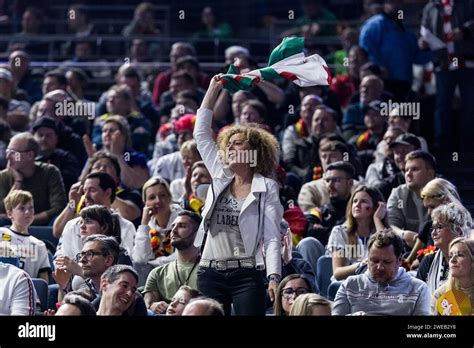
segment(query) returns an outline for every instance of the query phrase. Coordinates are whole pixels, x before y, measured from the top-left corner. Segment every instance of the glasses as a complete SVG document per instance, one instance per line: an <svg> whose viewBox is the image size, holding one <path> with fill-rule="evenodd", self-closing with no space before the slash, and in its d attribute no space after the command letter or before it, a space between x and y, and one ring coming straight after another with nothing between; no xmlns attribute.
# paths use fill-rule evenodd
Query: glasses
<svg viewBox="0 0 474 348"><path fill-rule="evenodd" d="M107 256L107 254L96 251L90 250L87 251L78 253L75 257L75 261L78 262L84 258L88 261L90 261L93 257L97 255L102 256Z"/></svg>
<svg viewBox="0 0 474 348"><path fill-rule="evenodd" d="M433 225L431 231L432 229L432 233L437 232L438 232L443 229L447 227L448 227L448 225L438 224L437 225Z"/></svg>
<svg viewBox="0 0 474 348"><path fill-rule="evenodd" d="M21 151L7 148L5 151L7 157L10 153L11 154L23 153L31 151L33 150L25 150Z"/></svg>
<svg viewBox="0 0 474 348"><path fill-rule="evenodd" d="M309 293L309 290L306 288L299 287L301 288L297 288L296 290L292 288L287 288L282 290L282 296L287 299L291 299L296 293L296 297L303 294Z"/></svg>
<svg viewBox="0 0 474 348"><path fill-rule="evenodd" d="M330 184L332 182L336 183L340 183L344 180L348 180L348 178L342 177L328 177L324 178L324 181L328 184Z"/></svg>

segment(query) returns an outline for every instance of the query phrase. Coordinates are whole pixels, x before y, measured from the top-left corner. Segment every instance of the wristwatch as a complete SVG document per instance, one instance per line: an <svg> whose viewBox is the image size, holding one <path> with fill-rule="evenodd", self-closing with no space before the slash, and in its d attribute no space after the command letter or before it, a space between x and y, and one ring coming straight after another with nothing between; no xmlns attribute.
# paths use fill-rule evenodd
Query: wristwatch
<svg viewBox="0 0 474 348"><path fill-rule="evenodd" d="M272 275L268 276L268 280L271 282L274 282L279 283L281 280L281 276L280 276L276 274L270 274Z"/></svg>

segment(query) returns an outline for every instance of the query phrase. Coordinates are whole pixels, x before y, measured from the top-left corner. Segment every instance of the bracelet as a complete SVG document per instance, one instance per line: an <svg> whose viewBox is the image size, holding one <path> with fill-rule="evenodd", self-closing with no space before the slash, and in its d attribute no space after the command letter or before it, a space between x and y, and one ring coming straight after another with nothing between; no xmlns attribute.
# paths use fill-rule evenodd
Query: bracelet
<svg viewBox="0 0 474 348"><path fill-rule="evenodd" d="M274 282L279 283L281 281L281 277L279 275L275 275L273 274L269 276L268 279L270 282Z"/></svg>

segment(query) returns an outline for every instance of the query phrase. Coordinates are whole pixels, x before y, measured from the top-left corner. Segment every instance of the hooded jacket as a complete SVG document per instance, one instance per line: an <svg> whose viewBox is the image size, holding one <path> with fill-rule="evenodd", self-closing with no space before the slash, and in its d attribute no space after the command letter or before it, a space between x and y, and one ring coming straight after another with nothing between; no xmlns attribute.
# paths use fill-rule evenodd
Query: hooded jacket
<svg viewBox="0 0 474 348"><path fill-rule="evenodd" d="M333 310L333 315L346 315L361 311L369 315L393 315L397 316L410 315L430 315L430 311L431 295L426 284L422 281L411 276L403 268L399 268L397 275L394 279L385 284L379 283L374 280L369 270L362 274L348 277L342 284L336 295Z"/></svg>

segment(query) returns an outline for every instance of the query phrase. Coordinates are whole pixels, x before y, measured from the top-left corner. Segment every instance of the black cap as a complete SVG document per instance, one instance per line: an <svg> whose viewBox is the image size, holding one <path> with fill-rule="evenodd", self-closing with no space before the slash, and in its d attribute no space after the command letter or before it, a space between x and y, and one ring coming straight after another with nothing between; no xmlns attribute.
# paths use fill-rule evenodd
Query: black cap
<svg viewBox="0 0 474 348"><path fill-rule="evenodd" d="M365 114L368 110L374 110L380 113L380 112L382 108L382 102L379 100L374 100L363 106L361 111Z"/></svg>
<svg viewBox="0 0 474 348"><path fill-rule="evenodd" d="M415 149L420 149L421 147L421 143L417 136L411 133L405 133L398 136L395 141L394 141L390 144L390 148L392 148L398 144L405 145L411 145L415 147Z"/></svg>
<svg viewBox="0 0 474 348"><path fill-rule="evenodd" d="M59 129L57 121L51 118L47 117L41 117L35 121L32 126L32 131L35 132L41 127L45 127L53 129L56 133L57 134L59 133Z"/></svg>

